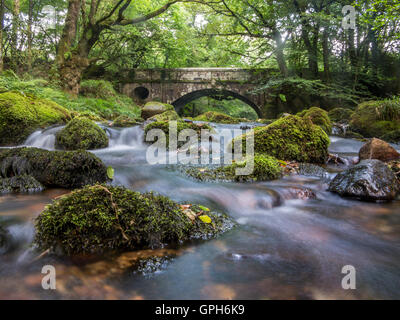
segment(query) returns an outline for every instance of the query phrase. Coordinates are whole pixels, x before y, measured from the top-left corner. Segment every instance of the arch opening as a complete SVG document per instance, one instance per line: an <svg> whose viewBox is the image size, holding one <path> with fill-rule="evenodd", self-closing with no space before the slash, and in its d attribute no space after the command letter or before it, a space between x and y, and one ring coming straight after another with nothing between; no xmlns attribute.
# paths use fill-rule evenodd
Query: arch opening
<svg viewBox="0 0 400 320"><path fill-rule="evenodd" d="M200 90L194 91L183 96L178 99L171 104L174 106L177 113L180 114L185 106L193 101L203 97L211 97L216 100L231 99L236 99L240 100L251 107L257 114L259 118L262 118L262 114L260 110L256 104L247 98L242 95L232 91L221 89L204 89Z"/></svg>
<svg viewBox="0 0 400 320"><path fill-rule="evenodd" d="M134 90L134 94L135 98L139 99L140 100L144 100L148 98L150 94L149 90L147 88L143 87L136 87Z"/></svg>

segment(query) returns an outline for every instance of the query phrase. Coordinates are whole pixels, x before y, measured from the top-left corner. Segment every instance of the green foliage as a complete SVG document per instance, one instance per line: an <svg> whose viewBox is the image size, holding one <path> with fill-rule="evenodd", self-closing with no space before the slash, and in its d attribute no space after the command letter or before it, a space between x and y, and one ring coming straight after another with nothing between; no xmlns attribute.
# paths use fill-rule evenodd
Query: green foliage
<svg viewBox="0 0 400 320"><path fill-rule="evenodd" d="M313 123L319 126L329 135L331 134L332 130L332 124L327 112L324 110L320 108L316 107L312 107L309 109L304 110L296 115L298 115L298 116L310 118Z"/></svg>
<svg viewBox="0 0 400 320"><path fill-rule="evenodd" d="M78 190L57 200L45 208L36 220L36 234L34 242L41 250L53 249L68 255L84 253L101 253L112 250L135 250L145 248L159 248L167 244L177 244L195 238L209 238L224 231L227 226L228 219L224 216L212 213L208 213L212 220L213 224L206 224L199 220L191 221L178 204L165 197L151 193L142 194L120 187L115 187L104 185L96 185Z"/></svg>
<svg viewBox="0 0 400 320"><path fill-rule="evenodd" d="M65 127L56 134L56 147L65 150L91 150L105 148L108 146L109 140L104 130L91 120L84 118L74 118Z"/></svg>
<svg viewBox="0 0 400 320"><path fill-rule="evenodd" d="M399 144L400 142L400 128L395 130L394 130L382 135L381 138L381 139L390 143L394 143Z"/></svg>
<svg viewBox="0 0 400 320"><path fill-rule="evenodd" d="M277 120L271 124L265 127L259 127L254 130L254 148L255 152L269 155L281 160L290 160L299 162L316 163L325 163L328 156L328 148L330 141L328 135L318 126L313 124L309 118L303 118L291 115ZM241 139L243 144L243 150L245 150L246 134L234 139Z"/></svg>
<svg viewBox="0 0 400 320"><path fill-rule="evenodd" d="M37 97L16 92L5 92L0 94L0 145L8 145L21 143L32 133L37 129L56 124L63 124L66 120L70 118L70 114L66 109L55 103L46 99L37 98Z"/></svg>
<svg viewBox="0 0 400 320"><path fill-rule="evenodd" d="M68 110L96 119L113 119L121 115L124 115L135 118L140 116L140 109L129 97L115 93L110 83L101 81L88 81L92 89L96 83L101 89L103 85L107 90L99 91L98 95L104 98L94 96L90 97L79 96L78 98L72 98L65 93L56 85L41 79L37 79L25 81L21 80L16 76L11 76L8 74L0 77L0 88L9 91L17 91L24 95L33 95L39 98L43 98L54 102ZM112 90L113 94L107 95L108 90ZM89 88L88 84L85 88Z"/></svg>
<svg viewBox="0 0 400 320"><path fill-rule="evenodd" d="M75 188L80 187L98 182L102 183L108 181L107 172L106 168L102 161L93 154L85 151L51 151L34 148L13 148L0 151L0 177L6 178L10 178L14 176L29 175L47 187Z"/></svg>

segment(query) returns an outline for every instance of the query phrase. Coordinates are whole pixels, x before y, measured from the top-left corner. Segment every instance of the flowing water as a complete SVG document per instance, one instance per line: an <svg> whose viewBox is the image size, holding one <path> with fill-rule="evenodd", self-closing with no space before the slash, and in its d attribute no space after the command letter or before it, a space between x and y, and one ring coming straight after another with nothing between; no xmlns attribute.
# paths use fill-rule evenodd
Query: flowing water
<svg viewBox="0 0 400 320"><path fill-rule="evenodd" d="M238 222L237 227L213 240L187 245L181 248L170 248L132 252L89 260L85 258L65 259L50 257L35 259L37 255L29 247L34 233L33 220L52 199L69 191L65 190L50 190L34 195L8 195L0 197L0 221L8 229L12 239L7 252L0 252L0 298L88 299L92 298L109 299L321 299L325 298L362 299L400 299L400 202L384 203L370 203L344 199L327 191L327 179L309 176L291 176L276 181L255 183L199 182L185 176L176 165L149 165L146 160L146 146L143 142L143 130L138 126L125 129L107 128L111 147L93 152L116 171L114 184L123 185L136 191L156 191L175 200L201 204L216 210L225 212ZM331 152L350 158L356 156L362 142L332 136ZM59 127L32 134L25 145L54 149L54 134ZM55 265L57 274L57 290L45 291L41 286L43 264ZM356 270L356 290L343 290L341 284L343 276L341 272L344 265L353 265ZM154 266L157 271L137 273L132 266L142 259L150 256L171 257L165 260L156 260ZM302 200L297 196L298 191L311 189L316 195L316 199ZM222 128L238 129L240 127L215 125L217 137ZM339 168L329 167L331 178Z"/></svg>

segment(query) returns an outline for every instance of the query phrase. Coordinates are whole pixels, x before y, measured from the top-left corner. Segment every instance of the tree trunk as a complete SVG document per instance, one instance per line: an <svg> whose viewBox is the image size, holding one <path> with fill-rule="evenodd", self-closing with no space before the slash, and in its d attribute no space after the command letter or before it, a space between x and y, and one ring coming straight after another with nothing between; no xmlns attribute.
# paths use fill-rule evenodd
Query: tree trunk
<svg viewBox="0 0 400 320"><path fill-rule="evenodd" d="M3 36L4 18L4 4L5 0L0 0L0 71L1 73L4 69L4 62L3 64L4 59L3 54L4 50L3 45Z"/></svg>
<svg viewBox="0 0 400 320"><path fill-rule="evenodd" d="M28 63L27 61L28 67L28 72L30 73L32 69L32 49L33 35L32 31L33 17L33 0L29 0L28 19L27 34L28 32L28 44L27 48L28 52Z"/></svg>
<svg viewBox="0 0 400 320"><path fill-rule="evenodd" d="M18 65L18 51L17 53L18 47L18 33L20 21L19 22L20 6L20 0L14 0L13 13L12 25L11 44L11 61L14 71L17 71Z"/></svg>
<svg viewBox="0 0 400 320"><path fill-rule="evenodd" d="M284 54L284 44L282 40L281 34L277 31L275 31L274 37L276 44L276 49L275 54L278 65L282 76L286 78L288 75L288 70Z"/></svg>
<svg viewBox="0 0 400 320"><path fill-rule="evenodd" d="M325 81L330 82L330 78L331 78L330 74L330 70L329 57L330 53L328 39L328 31L326 26L323 33L322 48L323 46L323 57L324 73L324 77Z"/></svg>

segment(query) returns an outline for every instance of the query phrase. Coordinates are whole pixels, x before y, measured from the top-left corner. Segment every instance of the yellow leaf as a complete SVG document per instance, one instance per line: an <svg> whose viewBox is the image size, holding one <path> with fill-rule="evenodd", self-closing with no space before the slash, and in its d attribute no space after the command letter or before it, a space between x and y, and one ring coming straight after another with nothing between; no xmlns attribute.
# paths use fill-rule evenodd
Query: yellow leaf
<svg viewBox="0 0 400 320"><path fill-rule="evenodd" d="M209 224L213 221L211 219L210 217L206 215L201 215L203 216L199 216L199 219L203 222Z"/></svg>

